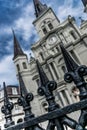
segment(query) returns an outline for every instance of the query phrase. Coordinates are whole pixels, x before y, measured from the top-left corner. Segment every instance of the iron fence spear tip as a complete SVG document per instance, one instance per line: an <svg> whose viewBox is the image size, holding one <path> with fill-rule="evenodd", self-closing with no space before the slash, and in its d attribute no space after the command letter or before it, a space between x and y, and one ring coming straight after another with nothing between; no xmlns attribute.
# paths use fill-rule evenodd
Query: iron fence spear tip
<svg viewBox="0 0 87 130"><path fill-rule="evenodd" d="M40 82L41 86L45 86L49 81L49 80L43 69L38 60L36 60L37 68L39 74L40 80Z"/></svg>
<svg viewBox="0 0 87 130"><path fill-rule="evenodd" d="M26 87L22 77L20 73L19 74L19 78L20 90L22 97L24 95L25 97L28 93L27 88Z"/></svg>
<svg viewBox="0 0 87 130"><path fill-rule="evenodd" d="M64 59L68 72L75 71L79 66L71 56L65 48L63 44L60 44L60 46Z"/></svg>

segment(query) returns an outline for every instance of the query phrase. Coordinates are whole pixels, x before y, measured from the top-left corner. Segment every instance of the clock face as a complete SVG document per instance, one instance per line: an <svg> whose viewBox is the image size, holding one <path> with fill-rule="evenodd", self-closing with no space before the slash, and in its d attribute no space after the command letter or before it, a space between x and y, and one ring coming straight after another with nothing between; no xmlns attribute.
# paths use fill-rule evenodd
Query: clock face
<svg viewBox="0 0 87 130"><path fill-rule="evenodd" d="M49 44L53 44L56 43L57 39L58 38L54 35L55 36L51 36L49 39Z"/></svg>

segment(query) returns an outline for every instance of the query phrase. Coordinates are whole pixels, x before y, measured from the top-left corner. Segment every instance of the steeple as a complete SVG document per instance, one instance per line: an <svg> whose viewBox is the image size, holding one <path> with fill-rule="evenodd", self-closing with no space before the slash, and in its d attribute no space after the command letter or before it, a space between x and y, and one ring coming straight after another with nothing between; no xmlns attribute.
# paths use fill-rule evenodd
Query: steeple
<svg viewBox="0 0 87 130"><path fill-rule="evenodd" d="M35 12L36 17L39 17L46 9L47 11L47 5L46 4L42 4L39 0L33 0L34 4Z"/></svg>
<svg viewBox="0 0 87 130"><path fill-rule="evenodd" d="M21 48L19 43L13 30L14 43L14 55L13 59L14 59L18 56L23 55L27 55L25 54L24 53Z"/></svg>

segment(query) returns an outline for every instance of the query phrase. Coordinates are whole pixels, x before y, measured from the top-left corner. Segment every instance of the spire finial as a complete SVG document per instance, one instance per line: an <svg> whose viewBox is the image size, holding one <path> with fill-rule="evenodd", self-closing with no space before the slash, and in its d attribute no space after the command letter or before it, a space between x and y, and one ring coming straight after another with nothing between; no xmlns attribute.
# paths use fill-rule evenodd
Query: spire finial
<svg viewBox="0 0 87 130"><path fill-rule="evenodd" d="M76 70L78 67L78 65L73 59L64 47L63 44L60 44L60 47L65 61L67 69L69 72Z"/></svg>
<svg viewBox="0 0 87 130"><path fill-rule="evenodd" d="M16 37L14 30L12 29L14 40L14 58L13 58L14 60L17 56L21 55L25 55L21 47L20 46L20 45Z"/></svg>
<svg viewBox="0 0 87 130"><path fill-rule="evenodd" d="M39 17L46 9L47 11L47 5L46 4L42 4L39 0L33 0L34 4L35 12L36 17Z"/></svg>

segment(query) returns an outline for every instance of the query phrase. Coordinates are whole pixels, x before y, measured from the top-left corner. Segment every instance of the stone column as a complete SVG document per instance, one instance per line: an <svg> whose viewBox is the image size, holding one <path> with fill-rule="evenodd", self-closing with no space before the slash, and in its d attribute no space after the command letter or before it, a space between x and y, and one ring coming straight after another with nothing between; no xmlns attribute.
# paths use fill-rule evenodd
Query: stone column
<svg viewBox="0 0 87 130"><path fill-rule="evenodd" d="M82 65L83 63L79 56L75 50L72 51L75 53L75 54L78 60Z"/></svg>
<svg viewBox="0 0 87 130"><path fill-rule="evenodd" d="M42 46L43 52L44 50L44 54L47 58L48 55L47 50L45 46Z"/></svg>
<svg viewBox="0 0 87 130"><path fill-rule="evenodd" d="M50 64L48 65L50 70L50 71L52 74L53 79L56 81L56 77L52 68Z"/></svg>
<svg viewBox="0 0 87 130"><path fill-rule="evenodd" d="M58 53L57 49L55 47L54 49L55 53Z"/></svg>
<svg viewBox="0 0 87 130"><path fill-rule="evenodd" d="M72 22L72 24L74 28L80 37L82 35L80 30L75 23L76 22Z"/></svg>
<svg viewBox="0 0 87 130"><path fill-rule="evenodd" d="M54 68L56 72L57 76L57 78L58 80L60 75L55 63L56 62L53 62Z"/></svg>
<svg viewBox="0 0 87 130"><path fill-rule="evenodd" d="M64 97L63 96L62 92L59 92L59 95L61 99L64 106L66 106L67 103L66 102Z"/></svg>

